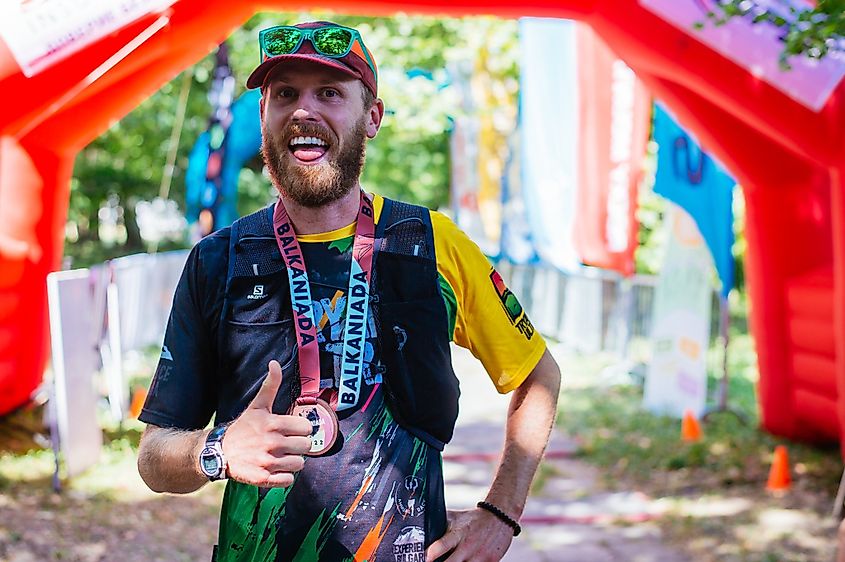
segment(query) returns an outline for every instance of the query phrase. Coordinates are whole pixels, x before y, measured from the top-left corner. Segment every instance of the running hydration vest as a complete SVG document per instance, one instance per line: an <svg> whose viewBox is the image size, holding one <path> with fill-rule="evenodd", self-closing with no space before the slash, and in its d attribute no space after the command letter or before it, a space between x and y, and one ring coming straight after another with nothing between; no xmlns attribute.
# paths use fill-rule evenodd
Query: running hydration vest
<svg viewBox="0 0 845 562"><path fill-rule="evenodd" d="M384 205L377 225L370 305L378 337L378 344L371 367L380 370L386 402L395 422L439 451L451 440L458 411L459 386L451 365L447 311L440 289L429 209L384 198ZM218 330L218 370L217 424L234 420L255 396L266 372L266 365L273 358L283 366L283 382L272 411L285 414L300 392L296 339L287 274L272 231L273 205L235 221L231 228L225 295Z"/></svg>

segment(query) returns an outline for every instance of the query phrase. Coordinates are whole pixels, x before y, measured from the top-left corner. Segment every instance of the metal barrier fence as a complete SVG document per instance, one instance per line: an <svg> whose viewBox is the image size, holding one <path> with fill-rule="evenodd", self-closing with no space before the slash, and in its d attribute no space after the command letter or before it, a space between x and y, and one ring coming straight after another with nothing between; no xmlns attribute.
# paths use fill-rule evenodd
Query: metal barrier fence
<svg viewBox="0 0 845 562"><path fill-rule="evenodd" d="M613 352L622 356L626 355L627 346L633 338L648 338L650 334L654 295L657 281L657 276L640 275L624 278L612 271L586 267L577 273L565 273L551 267L540 265L516 265L502 261L495 265L510 289L518 298L537 329L545 336L559 341L571 349L584 353Z"/></svg>
<svg viewBox="0 0 845 562"><path fill-rule="evenodd" d="M501 260L495 266L510 290L516 295L537 329L546 337L560 342L566 347L582 353L612 352L626 358L629 343L636 338L648 340L651 334L654 300L658 277L654 275L635 275L627 279L612 271L588 267L574 273L566 273L545 265L516 265ZM710 324L710 345L719 336L719 294L714 288L711 305Z"/></svg>

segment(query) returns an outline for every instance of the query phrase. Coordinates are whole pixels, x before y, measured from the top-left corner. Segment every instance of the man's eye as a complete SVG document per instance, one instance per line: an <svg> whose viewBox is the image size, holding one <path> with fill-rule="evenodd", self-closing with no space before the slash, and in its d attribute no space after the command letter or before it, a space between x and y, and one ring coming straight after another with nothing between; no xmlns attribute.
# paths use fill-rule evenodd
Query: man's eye
<svg viewBox="0 0 845 562"><path fill-rule="evenodd" d="M324 96L327 97L335 97L339 96L339 92L337 90L331 89L326 89L328 90L324 90Z"/></svg>
<svg viewBox="0 0 845 562"><path fill-rule="evenodd" d="M294 96L295 94L292 88L283 88L278 92L278 96L284 98L289 98Z"/></svg>

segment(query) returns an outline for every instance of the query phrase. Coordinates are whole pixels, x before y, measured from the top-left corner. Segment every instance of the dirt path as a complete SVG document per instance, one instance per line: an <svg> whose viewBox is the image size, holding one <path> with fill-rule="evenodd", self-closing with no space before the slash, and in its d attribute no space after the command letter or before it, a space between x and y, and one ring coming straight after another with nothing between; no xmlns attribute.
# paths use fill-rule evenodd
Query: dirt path
<svg viewBox="0 0 845 562"><path fill-rule="evenodd" d="M572 457L577 445L565 436L555 432L522 519L523 533L513 544L504 560L514 562L555 561L565 562L604 561L677 562L690 560L683 553L663 543L658 525L659 509L645 495L635 491L608 493L599 491L596 468ZM503 439L503 428L509 397L497 395L480 364L465 350L453 347L453 360L462 388L460 417L454 440L447 447L444 456L447 504L450 508L461 509L470 507L483 498L491 480Z"/></svg>

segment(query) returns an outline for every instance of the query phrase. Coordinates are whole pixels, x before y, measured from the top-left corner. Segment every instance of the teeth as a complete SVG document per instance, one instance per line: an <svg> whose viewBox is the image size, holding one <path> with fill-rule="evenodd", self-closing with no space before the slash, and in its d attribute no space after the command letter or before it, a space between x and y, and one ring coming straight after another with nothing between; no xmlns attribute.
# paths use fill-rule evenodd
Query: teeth
<svg viewBox="0 0 845 562"><path fill-rule="evenodd" d="M293 138L290 142L290 145L308 145L327 146L326 142L316 137L308 137L301 136Z"/></svg>

